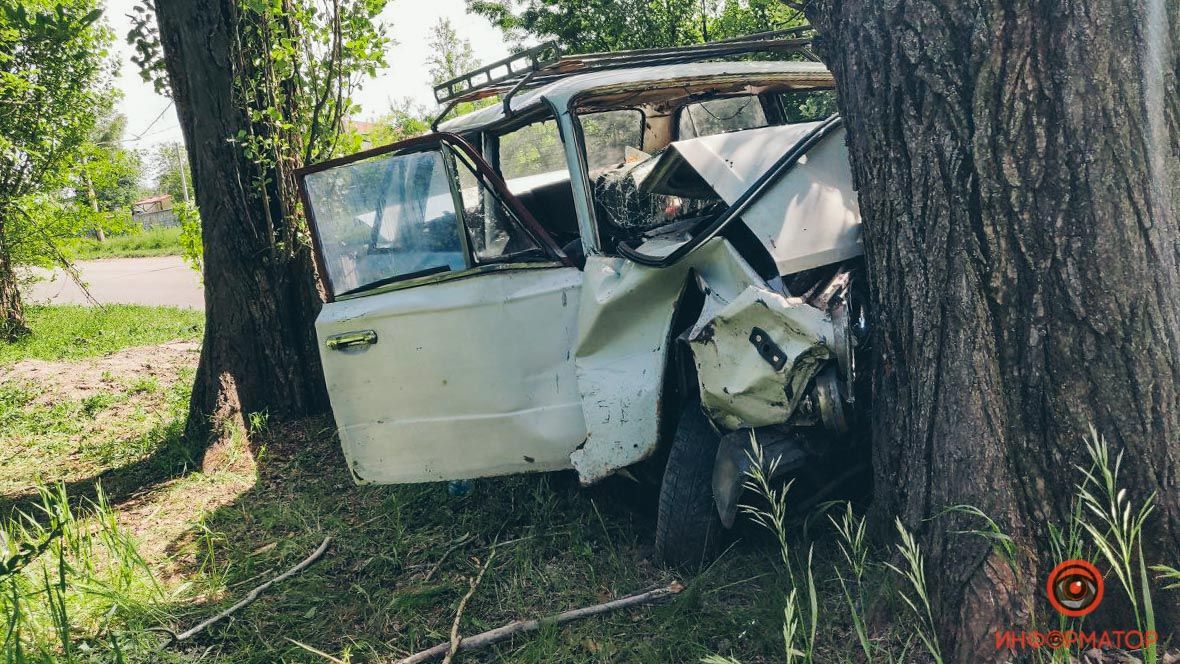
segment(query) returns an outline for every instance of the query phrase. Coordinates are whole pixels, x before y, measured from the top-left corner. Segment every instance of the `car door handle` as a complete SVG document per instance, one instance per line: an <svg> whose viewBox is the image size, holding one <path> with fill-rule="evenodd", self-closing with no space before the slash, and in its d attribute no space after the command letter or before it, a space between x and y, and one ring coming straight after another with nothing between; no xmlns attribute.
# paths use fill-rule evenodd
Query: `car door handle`
<svg viewBox="0 0 1180 664"><path fill-rule="evenodd" d="M377 343L378 339L377 333L373 330L362 330L335 335L328 337L326 341L326 346L331 350L342 350L362 346L372 345Z"/></svg>

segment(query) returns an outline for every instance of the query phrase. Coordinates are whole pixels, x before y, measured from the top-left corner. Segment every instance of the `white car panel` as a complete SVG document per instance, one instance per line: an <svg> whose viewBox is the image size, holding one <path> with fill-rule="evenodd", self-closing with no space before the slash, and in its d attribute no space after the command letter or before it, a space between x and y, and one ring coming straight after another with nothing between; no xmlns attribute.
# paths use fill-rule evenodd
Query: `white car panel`
<svg viewBox="0 0 1180 664"><path fill-rule="evenodd" d="M325 377L344 452L358 482L391 483L435 481L569 468L569 454L585 439L585 427L572 354L583 274L575 268L554 267L499 271L327 303L316 321ZM377 344L332 351L325 346L329 336L365 330L377 332Z"/></svg>
<svg viewBox="0 0 1180 664"><path fill-rule="evenodd" d="M619 257L590 256L587 260L576 351L577 374L588 433L587 441L570 457L582 484L591 484L652 454L658 446L665 372L669 353L669 335L675 307L692 273L707 282L714 296L726 302L752 285L766 285L731 244L721 239L713 239L684 260L665 268L646 267Z"/></svg>

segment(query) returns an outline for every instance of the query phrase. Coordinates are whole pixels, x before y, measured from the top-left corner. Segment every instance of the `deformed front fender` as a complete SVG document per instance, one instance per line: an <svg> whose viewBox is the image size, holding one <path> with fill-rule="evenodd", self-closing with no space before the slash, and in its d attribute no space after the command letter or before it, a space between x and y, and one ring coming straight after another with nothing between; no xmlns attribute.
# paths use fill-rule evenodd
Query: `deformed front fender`
<svg viewBox="0 0 1180 664"><path fill-rule="evenodd" d="M794 412L808 384L832 354L829 343L834 334L830 317L823 311L797 298L787 297L772 289L728 241L717 237L686 259L668 268L645 267L619 257L592 256L587 260L578 327L575 362L588 437L569 457L583 484L593 483L652 454L659 444L659 426L670 345L679 330L671 330L674 302L694 275L706 301L702 313L686 334L696 367L701 404L715 425L726 431L786 422ZM754 340L754 328L765 332L765 339Z"/></svg>
<svg viewBox="0 0 1180 664"><path fill-rule="evenodd" d="M658 448L660 413L665 399L664 380L671 344L680 330L671 330L675 304L694 273L707 282L714 298L729 300L755 284L765 287L765 283L730 243L717 237L686 259L666 268L647 267L619 257L591 255L587 260L581 298L575 361L588 437L569 457L583 484L592 484L622 468L643 460Z"/></svg>
<svg viewBox="0 0 1180 664"><path fill-rule="evenodd" d="M688 340L696 366L702 407L719 428L730 431L784 423L794 414L810 382L834 356L831 345L835 332L830 315L799 298L785 296L763 285L751 283L732 301L720 296L706 284L702 284L707 300L701 316L689 333Z"/></svg>

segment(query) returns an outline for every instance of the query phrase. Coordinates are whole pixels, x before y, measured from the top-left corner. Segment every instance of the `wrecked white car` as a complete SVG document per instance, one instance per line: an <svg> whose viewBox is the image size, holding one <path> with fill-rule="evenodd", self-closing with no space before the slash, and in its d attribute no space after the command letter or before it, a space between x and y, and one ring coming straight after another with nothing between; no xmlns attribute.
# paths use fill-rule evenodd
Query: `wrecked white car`
<svg viewBox="0 0 1180 664"><path fill-rule="evenodd" d="M309 167L298 178L329 298L316 324L332 407L349 467L359 483L425 482L573 468L585 485L617 473L661 478L656 551L672 565L697 565L715 551L722 528L733 525L753 432L777 472L793 472L825 456L847 464L861 437L851 435L866 404L855 369L863 333L860 221L829 72L813 61L700 62L753 51L797 50L801 42L786 34L754 40L671 50L545 59L539 49L494 65L439 87L440 101L469 101L495 93L501 101L445 123L432 134Z"/></svg>

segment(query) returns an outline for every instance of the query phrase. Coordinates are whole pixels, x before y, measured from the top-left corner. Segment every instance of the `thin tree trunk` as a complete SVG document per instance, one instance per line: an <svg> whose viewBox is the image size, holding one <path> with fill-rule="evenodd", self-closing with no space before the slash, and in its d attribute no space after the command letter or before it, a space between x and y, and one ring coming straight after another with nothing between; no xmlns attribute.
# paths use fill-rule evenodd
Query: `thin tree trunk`
<svg viewBox="0 0 1180 664"><path fill-rule="evenodd" d="M312 323L321 305L310 250L296 238L298 220L274 200L273 182L285 183L290 173L264 172L244 156L239 136L251 131L235 81L239 63L253 58L238 51L240 43L235 37L238 9L234 0L156 0L157 17L171 88L184 134L197 204L201 210L206 318L206 329L192 397L187 430L190 440L200 443L227 424L240 428L248 413L266 413L273 422L324 412L328 405ZM270 193L255 184L264 178L272 183Z"/></svg>
<svg viewBox="0 0 1180 664"><path fill-rule="evenodd" d="M939 630L948 661L1008 660L994 645L995 630L1052 624L1042 588L1053 560L1049 527L1067 525L1080 474L1075 464L1089 465L1082 442L1090 424L1124 453L1123 482L1140 502L1156 491L1157 509L1148 526L1145 553L1149 563L1176 564L1180 545L1180 114L1177 91L1180 18L1175 0L1019 0L813 1L805 10L823 36L822 53L836 77L865 224L865 244L875 307L874 508L878 523L890 524L896 514L921 537ZM950 533L980 526L963 515L929 518L960 502L979 506L1020 543L1019 572L1014 574L983 538ZM1153 586L1162 638L1180 621L1180 596ZM1129 628L1126 617L1112 612L1087 619L1086 628ZM1123 592L1108 574L1106 603L1117 604Z"/></svg>
<svg viewBox="0 0 1180 664"><path fill-rule="evenodd" d="M0 342L11 342L28 333L23 307L14 270L5 244L4 229L0 224Z"/></svg>

